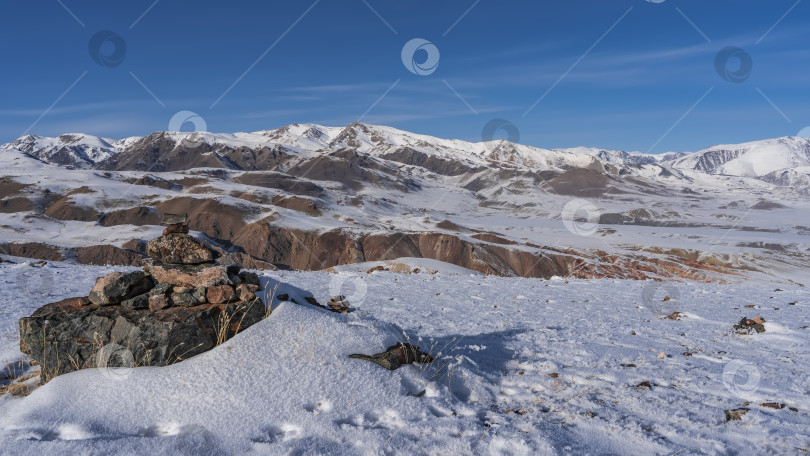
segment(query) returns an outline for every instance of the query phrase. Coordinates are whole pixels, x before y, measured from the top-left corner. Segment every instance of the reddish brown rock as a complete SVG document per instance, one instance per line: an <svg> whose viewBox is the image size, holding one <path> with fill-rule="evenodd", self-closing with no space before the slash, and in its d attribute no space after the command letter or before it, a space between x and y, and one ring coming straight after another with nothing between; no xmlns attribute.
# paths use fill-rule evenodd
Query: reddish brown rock
<svg viewBox="0 0 810 456"><path fill-rule="evenodd" d="M219 304L228 302L233 299L235 293L233 288L229 285L215 285L207 288L206 294L206 298L209 303L215 304Z"/></svg>
<svg viewBox="0 0 810 456"><path fill-rule="evenodd" d="M147 253L150 258L157 262L168 264L197 264L211 262L214 258L213 252L199 243L198 241L188 234L176 233L159 237L150 241L147 245Z"/></svg>
<svg viewBox="0 0 810 456"><path fill-rule="evenodd" d="M217 285L230 284L230 280L228 277L228 268L225 266L208 266L204 265L190 266L176 266L168 265L148 264L143 268L153 276L157 282L164 282L179 286L184 286L190 288L201 287L211 287Z"/></svg>
<svg viewBox="0 0 810 456"><path fill-rule="evenodd" d="M169 301L166 295L161 294L159 295L150 296L148 301L149 305L149 310L153 312L169 307Z"/></svg>
<svg viewBox="0 0 810 456"><path fill-rule="evenodd" d="M334 230L321 233L298 230L292 230L268 224L266 220L249 224L232 239L232 243L243 248L247 254L273 264L288 266L293 269L306 270L318 270L341 264L348 264L365 261L360 242L350 233Z"/></svg>
<svg viewBox="0 0 810 456"><path fill-rule="evenodd" d="M362 239L362 249L364 253L366 261L381 261L392 260L404 257L420 257L422 256L418 248L410 237L402 233L393 233L391 234L376 234L367 236Z"/></svg>
<svg viewBox="0 0 810 456"><path fill-rule="evenodd" d="M786 404L782 403L774 402L768 402L759 404L763 407L771 408L776 409L782 409L786 407Z"/></svg>

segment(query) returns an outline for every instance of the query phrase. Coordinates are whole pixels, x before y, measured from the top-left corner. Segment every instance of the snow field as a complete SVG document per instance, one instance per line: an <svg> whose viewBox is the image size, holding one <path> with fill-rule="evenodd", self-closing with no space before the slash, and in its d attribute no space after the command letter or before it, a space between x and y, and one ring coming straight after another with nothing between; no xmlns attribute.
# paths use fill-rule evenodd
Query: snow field
<svg viewBox="0 0 810 456"><path fill-rule="evenodd" d="M403 274L346 269L339 272L264 272L265 288L298 300L311 292L321 303L336 293L348 296L356 310L348 315L331 314L306 305L275 302L272 316L210 352L165 368L90 369L58 377L26 397L0 396L2 453L235 454L702 454L794 454L810 447L808 311L809 293L801 288L778 291L766 283L718 285L601 280L540 280L491 277L434 264L435 273ZM113 269L48 263L55 280L44 296L16 295L18 277L36 267L0 263L0 286L8 304L0 309L2 328L16 328L16 319L53 300L87 293L95 278ZM432 365L409 365L392 372L367 362L346 358L351 353L378 353L397 341L408 341L439 358ZM765 318L766 333L739 336L731 328L744 316ZM741 407L746 401L751 411L738 422L725 422L723 410ZM21 356L12 339L1 340L3 360ZM784 410L761 407L762 402L786 403ZM680 320L660 318L681 311ZM647 380L652 388L636 387ZM662 302L663 294L677 298Z"/></svg>

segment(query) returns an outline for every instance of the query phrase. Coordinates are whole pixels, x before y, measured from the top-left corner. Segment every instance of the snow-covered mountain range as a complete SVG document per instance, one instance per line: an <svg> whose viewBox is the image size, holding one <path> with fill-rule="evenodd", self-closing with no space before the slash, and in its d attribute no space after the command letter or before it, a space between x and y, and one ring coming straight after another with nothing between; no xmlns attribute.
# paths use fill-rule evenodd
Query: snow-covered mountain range
<svg viewBox="0 0 810 456"><path fill-rule="evenodd" d="M658 155L580 147L563 149L543 149L504 141L476 142L442 139L408 132L389 127L357 123L344 127L328 127L312 124L293 124L274 130L232 134L159 132L145 136L116 140L81 134L65 134L55 138L28 135L1 146L2 149L18 151L43 162L73 169L85 169L161 171L178 171L195 167L219 167L233 169L273 169L279 161L264 162L234 159L234 150L241 156L245 151L274 150L286 158L311 153L329 153L347 149L371 156L413 165L426 165L427 169L439 173L467 171L482 167L492 167L560 171L582 168L623 175L682 177L694 172L710 175L752 178L777 186L802 191L810 190L810 138L786 137L734 145L722 145L691 153L670 153ZM186 154L185 151L196 151L202 154ZM181 151L186 158L178 160Z"/></svg>
<svg viewBox="0 0 810 456"><path fill-rule="evenodd" d="M706 149L698 152L655 155L593 148L543 149L504 141L476 142L442 139L381 126L354 123L344 128L297 123L274 130L231 134L164 132L118 140L75 134L51 138L26 136L0 147L0 158L7 164L0 176L0 239L0 253L56 258L42 243L84 263L115 259L128 265L141 242L156 235L161 212L189 212L190 226L231 252L292 269L322 269L342 264L410 257L432 258L487 273L533 277L564 275L583 277L684 277L710 281L716 270L745 274L751 271L793 280L804 272L810 253L810 210L810 139L790 137ZM75 249L106 245L94 254Z"/></svg>

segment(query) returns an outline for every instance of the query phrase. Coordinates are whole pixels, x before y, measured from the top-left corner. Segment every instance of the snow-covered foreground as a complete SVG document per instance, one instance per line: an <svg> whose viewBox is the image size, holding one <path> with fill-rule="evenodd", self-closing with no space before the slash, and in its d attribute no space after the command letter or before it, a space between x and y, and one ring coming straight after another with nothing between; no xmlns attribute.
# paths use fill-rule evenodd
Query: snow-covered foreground
<svg viewBox="0 0 810 456"><path fill-rule="evenodd" d="M419 274L365 273L365 264L335 272L266 272L263 279L269 288L295 296L310 292L321 302L338 293L346 294L357 310L347 315L332 314L310 306L275 302L272 316L212 351L169 367L80 371L58 377L23 398L0 396L0 454L17 454L461 454L801 454L810 450L810 293L802 289L777 290L766 284L706 285L603 280L544 280L489 277L423 263ZM50 263L43 268L0 263L1 323L7 336L0 341L4 365L21 357L12 335L17 319L49 301L87 293L97 277L113 269ZM409 340L439 358L430 366L410 365L391 372L364 361L346 358L350 353L378 353L397 341ZM737 336L731 326L744 317L764 316L766 333ZM739 421L725 422L723 410L739 408L747 401L750 412ZM767 401L787 404L782 410L759 406ZM684 313L679 320L659 318L677 311ZM652 388L635 386L648 380ZM34 289L44 283L43 295Z"/></svg>

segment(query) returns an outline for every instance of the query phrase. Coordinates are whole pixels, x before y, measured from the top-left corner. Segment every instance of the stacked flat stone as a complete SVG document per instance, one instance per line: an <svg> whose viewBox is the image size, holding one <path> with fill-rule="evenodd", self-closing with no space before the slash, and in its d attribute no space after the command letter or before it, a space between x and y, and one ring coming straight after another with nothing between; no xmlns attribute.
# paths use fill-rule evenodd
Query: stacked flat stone
<svg viewBox="0 0 810 456"><path fill-rule="evenodd" d="M255 295L261 290L257 274L240 270L239 266L215 264L215 253L189 234L185 214L165 214L164 220L165 229L163 235L149 242L147 248L148 259L143 270L129 273L115 272L97 280L88 297L73 298L46 305L20 321L21 350L42 366L43 380L78 369L96 367L133 367L126 364L160 366L171 364L208 350L265 317L268 313L262 300Z"/></svg>

